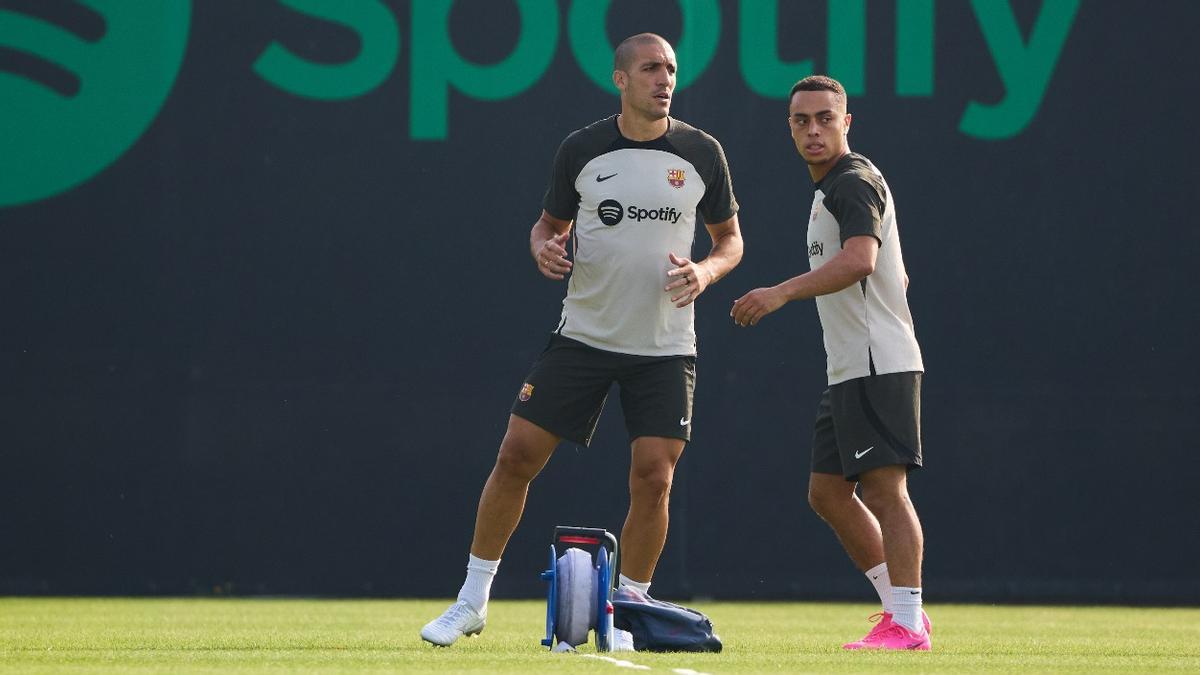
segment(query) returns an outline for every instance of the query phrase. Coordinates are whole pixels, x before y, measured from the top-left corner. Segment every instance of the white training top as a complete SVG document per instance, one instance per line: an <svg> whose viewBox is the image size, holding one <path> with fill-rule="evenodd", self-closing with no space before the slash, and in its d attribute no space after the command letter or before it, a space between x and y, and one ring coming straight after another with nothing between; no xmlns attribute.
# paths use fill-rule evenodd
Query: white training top
<svg viewBox="0 0 1200 675"><path fill-rule="evenodd" d="M829 385L874 374L924 371L923 362L906 296L905 271L892 195L881 173L868 159L854 152L840 159L825 177L817 183L808 226L809 258L811 269L817 269L839 252L847 238L863 235L874 236L880 243L874 272L862 281L838 292L816 297L816 303L823 330L828 361L827 372Z"/></svg>
<svg viewBox="0 0 1200 675"><path fill-rule="evenodd" d="M565 220L575 220L573 266L557 332L595 348L632 355L668 356L697 354L693 304L677 309L664 288L668 281L667 271L674 268L667 254L690 258L695 235L697 210L709 224L727 221L737 210L726 160L720 144L706 133L670 117L667 134L650 142L635 142L621 136L615 115L571 133L560 145L543 206L550 215Z"/></svg>

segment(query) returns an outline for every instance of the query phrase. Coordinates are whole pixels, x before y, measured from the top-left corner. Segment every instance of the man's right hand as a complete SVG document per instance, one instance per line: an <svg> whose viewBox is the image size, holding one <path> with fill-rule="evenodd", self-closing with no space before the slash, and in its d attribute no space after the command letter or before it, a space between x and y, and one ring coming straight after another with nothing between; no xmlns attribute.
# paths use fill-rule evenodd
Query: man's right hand
<svg viewBox="0 0 1200 675"><path fill-rule="evenodd" d="M562 280L572 268L573 264L567 257L565 246L570 235L569 230L545 240L534 256L540 272L546 277L553 280Z"/></svg>

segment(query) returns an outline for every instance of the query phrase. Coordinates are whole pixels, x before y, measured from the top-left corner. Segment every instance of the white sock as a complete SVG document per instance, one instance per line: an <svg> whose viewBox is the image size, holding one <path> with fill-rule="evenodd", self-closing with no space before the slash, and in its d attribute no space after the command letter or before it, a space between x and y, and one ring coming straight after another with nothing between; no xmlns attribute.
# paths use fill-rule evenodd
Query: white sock
<svg viewBox="0 0 1200 675"><path fill-rule="evenodd" d="M874 587L881 601L884 613L894 614L892 589L886 561L866 571L865 574Z"/></svg>
<svg viewBox="0 0 1200 675"><path fill-rule="evenodd" d="M651 582L639 582L632 580L623 574L619 574L619 586L628 586L637 589L643 594L648 595L648 592Z"/></svg>
<svg viewBox="0 0 1200 675"><path fill-rule="evenodd" d="M493 580L497 572L500 560L490 561L479 558L473 555L469 555L466 578L462 587L459 592L457 599L465 602L477 612L481 614L485 613Z"/></svg>
<svg viewBox="0 0 1200 675"><path fill-rule="evenodd" d="M921 615L922 609L922 588L893 587L892 591L894 612L893 621L900 624L911 631L920 634L925 632Z"/></svg>

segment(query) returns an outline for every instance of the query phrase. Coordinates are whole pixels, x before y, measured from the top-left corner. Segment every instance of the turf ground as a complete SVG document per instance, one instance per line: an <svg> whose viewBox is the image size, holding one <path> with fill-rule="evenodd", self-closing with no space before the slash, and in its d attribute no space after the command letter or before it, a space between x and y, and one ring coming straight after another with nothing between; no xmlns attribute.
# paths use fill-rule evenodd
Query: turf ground
<svg viewBox="0 0 1200 675"><path fill-rule="evenodd" d="M417 635L421 626L445 607L448 601L260 599L58 599L0 598L0 672L41 673L98 672L338 672L342 671L628 673L630 668L596 658L590 645L576 654L550 654L538 645L544 620L544 601L494 601L485 633L442 650L422 643ZM866 632L870 606L843 604L704 602L688 603L709 614L726 646L722 654L670 654L622 653L609 655L652 672L714 673L813 672L1200 672L1200 609L1176 609L935 605L930 608L934 626L933 653L846 653L838 645Z"/></svg>

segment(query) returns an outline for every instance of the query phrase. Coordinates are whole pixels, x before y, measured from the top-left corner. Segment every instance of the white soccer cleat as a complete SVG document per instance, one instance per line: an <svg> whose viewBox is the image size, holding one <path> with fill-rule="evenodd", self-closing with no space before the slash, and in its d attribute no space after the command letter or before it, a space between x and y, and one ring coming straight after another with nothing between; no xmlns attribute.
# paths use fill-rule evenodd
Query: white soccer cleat
<svg viewBox="0 0 1200 675"><path fill-rule="evenodd" d="M482 615L478 613L464 601L457 601L448 608L441 616L425 625L420 634L422 639L435 645L442 646L449 646L465 635L475 635L481 633L486 623L486 610Z"/></svg>

